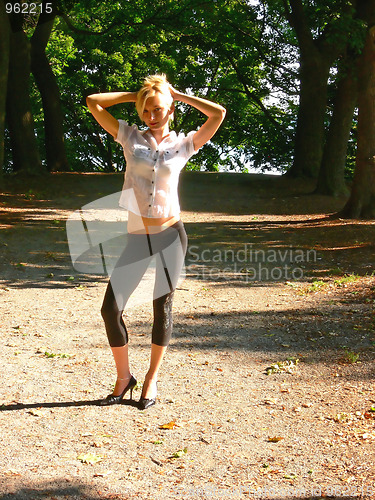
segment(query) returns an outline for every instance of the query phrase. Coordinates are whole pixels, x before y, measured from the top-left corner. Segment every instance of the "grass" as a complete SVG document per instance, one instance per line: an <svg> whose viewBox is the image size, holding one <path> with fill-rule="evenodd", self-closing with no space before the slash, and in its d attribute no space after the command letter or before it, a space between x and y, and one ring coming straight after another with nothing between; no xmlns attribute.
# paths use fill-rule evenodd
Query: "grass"
<svg viewBox="0 0 375 500"><path fill-rule="evenodd" d="M302 294L315 293L320 291L326 287L333 285L337 287L345 287L349 284L353 283L357 281L362 277L356 274L346 274L341 277L334 280L333 282L320 280L315 280L305 289L301 292Z"/></svg>
<svg viewBox="0 0 375 500"><path fill-rule="evenodd" d="M321 290L323 287L327 286L328 283L325 282L321 280L314 280L310 286L309 286L305 292L306 293L314 293Z"/></svg>
<svg viewBox="0 0 375 500"><path fill-rule="evenodd" d="M334 281L334 284L340 287L341 286L346 286L347 284L352 283L360 279L360 276L355 274L347 274L342 277Z"/></svg>
<svg viewBox="0 0 375 500"><path fill-rule="evenodd" d="M72 357L71 355L67 354L60 354L50 353L46 351L44 354L47 358L53 358L57 357L62 358L68 358Z"/></svg>
<svg viewBox="0 0 375 500"><path fill-rule="evenodd" d="M357 362L359 358L359 353L355 353L351 351L346 350L345 353L346 359L348 363L353 364Z"/></svg>

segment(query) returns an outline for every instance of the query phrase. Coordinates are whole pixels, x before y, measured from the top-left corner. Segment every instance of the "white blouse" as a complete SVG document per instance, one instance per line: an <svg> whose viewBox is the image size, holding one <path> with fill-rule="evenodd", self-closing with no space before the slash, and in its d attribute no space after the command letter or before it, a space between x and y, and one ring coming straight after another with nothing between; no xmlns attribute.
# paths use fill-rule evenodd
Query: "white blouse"
<svg viewBox="0 0 375 500"><path fill-rule="evenodd" d="M165 218L178 215L180 211L178 196L178 186L179 174L191 156L196 153L194 149L193 138L195 131L190 132L186 137L183 133L176 134L173 130L159 145L150 131L141 132L136 125L129 126L124 120L119 120L119 130L115 141L122 145L126 162L126 170L122 193L119 202L120 206L144 217L155 218Z"/></svg>

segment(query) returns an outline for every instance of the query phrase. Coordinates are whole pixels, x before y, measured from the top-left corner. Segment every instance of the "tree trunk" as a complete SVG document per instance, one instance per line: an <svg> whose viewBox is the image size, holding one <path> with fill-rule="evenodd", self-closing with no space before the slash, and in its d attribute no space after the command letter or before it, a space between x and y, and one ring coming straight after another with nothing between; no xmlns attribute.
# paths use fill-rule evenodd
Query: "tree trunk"
<svg viewBox="0 0 375 500"><path fill-rule="evenodd" d="M48 60L45 51L53 26L55 13L45 14L45 8L40 15L37 26L31 39L31 68L42 99L44 114L45 142L47 165L48 171L68 171L69 167L64 144L63 119L60 98L60 94L56 79Z"/></svg>
<svg viewBox="0 0 375 500"><path fill-rule="evenodd" d="M7 123L9 127L12 148L13 166L14 171L26 171L29 173L39 173L43 171L34 130L34 124L29 93L30 67L30 45L27 37L22 28L22 23L21 14L11 16L11 26L13 31L10 37L10 58L7 95Z"/></svg>
<svg viewBox="0 0 375 500"><path fill-rule="evenodd" d="M358 128L357 145L356 164L351 195L346 205L340 215L344 217L353 218L375 218L375 25L375 0L372 0L366 3L372 13L369 24L371 27L368 32L364 49L359 62L358 89Z"/></svg>
<svg viewBox="0 0 375 500"><path fill-rule="evenodd" d="M8 18L6 14L4 3L0 1L0 176L3 172L4 154L4 142L5 120L6 98L9 60L10 40L10 28Z"/></svg>
<svg viewBox="0 0 375 500"><path fill-rule="evenodd" d="M316 193L333 196L348 195L349 191L346 185L345 178L345 167L348 143L353 120L354 109L357 102L357 82L353 74L357 66L353 60L348 60L347 66L345 67L346 75L342 77L338 84L334 101L333 112L326 141L324 148L323 155L316 191Z"/></svg>
<svg viewBox="0 0 375 500"><path fill-rule="evenodd" d="M319 36L314 38L306 12L305 3L301 0L284 0L286 18L296 33L300 51L300 97L296 132L293 165L286 174L293 177L302 176L317 178L319 171L323 153L325 133L324 125L327 102L327 87L330 68L333 62L344 48L335 38L336 33L340 31L340 27L335 27L335 22L329 23ZM351 6L347 5L340 13L347 15L346 10Z"/></svg>
<svg viewBox="0 0 375 500"><path fill-rule="evenodd" d="M330 66L330 62L326 61L319 55L312 56L311 54L301 59L300 80L300 98L295 139L294 156L293 164L287 174L287 176L316 178L318 175L323 152L324 138L324 122L327 104L327 85Z"/></svg>

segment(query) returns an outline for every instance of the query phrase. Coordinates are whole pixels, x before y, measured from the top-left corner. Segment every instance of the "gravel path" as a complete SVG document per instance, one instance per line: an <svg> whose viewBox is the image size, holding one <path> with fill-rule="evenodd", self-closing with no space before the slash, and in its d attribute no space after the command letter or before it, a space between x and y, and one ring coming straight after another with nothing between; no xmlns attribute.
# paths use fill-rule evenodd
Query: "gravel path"
<svg viewBox="0 0 375 500"><path fill-rule="evenodd" d="M0 499L89 499L106 498L151 500L246 498L375 498L375 397L374 378L375 328L374 221L343 221L328 218L344 201L304 194L303 187L256 176L234 177L185 173L181 196L184 222L190 239L185 278L176 292L173 338L160 374L157 405L142 413L132 401L113 407L99 407L96 402L113 389L114 367L99 311L107 280L102 276L78 274L71 266L64 223L73 210L121 185L119 176L56 175L39 187L32 185L25 197L20 181L13 190L4 186L0 208L0 285L2 349L0 367L1 385ZM126 320L129 327L132 371L140 383L133 396L138 400L148 363L152 310L147 302L127 311ZM231 182L233 196L224 198L227 182Z"/></svg>

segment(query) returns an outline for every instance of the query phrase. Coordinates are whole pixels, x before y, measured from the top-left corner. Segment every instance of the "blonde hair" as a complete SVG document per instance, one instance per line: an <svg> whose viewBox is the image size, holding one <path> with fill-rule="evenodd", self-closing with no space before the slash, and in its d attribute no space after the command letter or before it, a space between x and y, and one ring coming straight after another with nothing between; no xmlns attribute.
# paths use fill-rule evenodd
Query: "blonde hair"
<svg viewBox="0 0 375 500"><path fill-rule="evenodd" d="M146 77L141 88L137 93L136 106L136 110L142 122L143 120L143 114L147 98L152 97L158 92L162 94L166 97L170 107L173 103L173 99L170 91L169 84L166 78L166 74L157 74ZM172 114L170 119L174 118Z"/></svg>

